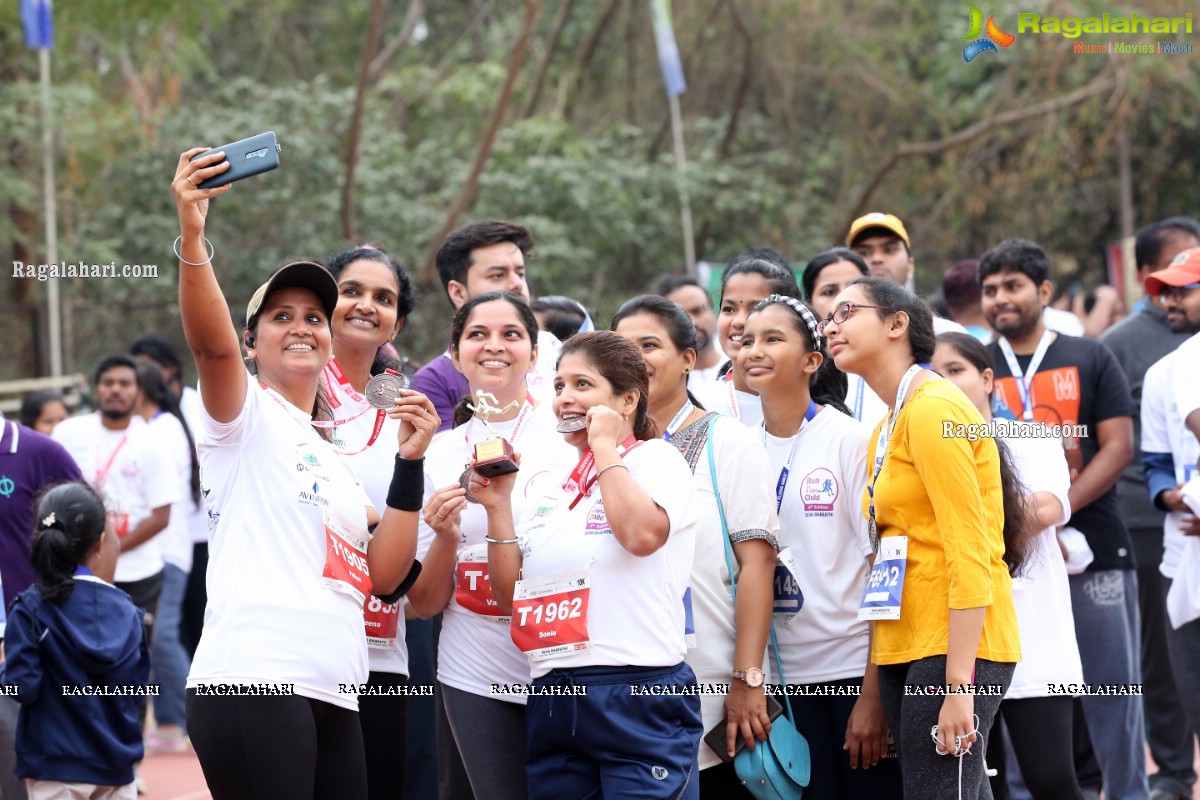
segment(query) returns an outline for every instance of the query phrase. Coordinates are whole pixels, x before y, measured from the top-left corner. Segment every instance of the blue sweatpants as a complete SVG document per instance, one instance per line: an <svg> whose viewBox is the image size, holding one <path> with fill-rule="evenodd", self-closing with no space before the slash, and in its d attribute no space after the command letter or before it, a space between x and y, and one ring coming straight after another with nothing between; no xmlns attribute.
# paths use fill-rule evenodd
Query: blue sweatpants
<svg viewBox="0 0 1200 800"><path fill-rule="evenodd" d="M555 670L532 682L534 687L586 687L586 696L556 696L530 695L526 711L526 773L530 800L583 800L597 798L699 800L698 750L703 732L698 695L669 693L694 691L697 681L689 665L682 663L673 667L596 667Z"/></svg>

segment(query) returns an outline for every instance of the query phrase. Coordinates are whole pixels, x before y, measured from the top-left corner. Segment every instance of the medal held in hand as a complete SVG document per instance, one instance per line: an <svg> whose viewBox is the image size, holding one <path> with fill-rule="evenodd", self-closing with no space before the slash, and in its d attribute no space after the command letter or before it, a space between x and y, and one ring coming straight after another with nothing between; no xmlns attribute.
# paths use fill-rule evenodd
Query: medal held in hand
<svg viewBox="0 0 1200 800"><path fill-rule="evenodd" d="M391 409L401 395L401 391L407 388L408 382L405 377L391 370L387 370L383 373L373 376L367 383L364 390L365 399L374 407L383 410Z"/></svg>
<svg viewBox="0 0 1200 800"><path fill-rule="evenodd" d="M480 475L489 478L518 471L519 467L514 459L514 452L511 444L492 429L488 421L490 417L503 413L519 405L514 401L503 407L496 406L497 400L494 394L478 390L476 394L476 404L468 406L494 436L474 445L475 466L473 470Z"/></svg>

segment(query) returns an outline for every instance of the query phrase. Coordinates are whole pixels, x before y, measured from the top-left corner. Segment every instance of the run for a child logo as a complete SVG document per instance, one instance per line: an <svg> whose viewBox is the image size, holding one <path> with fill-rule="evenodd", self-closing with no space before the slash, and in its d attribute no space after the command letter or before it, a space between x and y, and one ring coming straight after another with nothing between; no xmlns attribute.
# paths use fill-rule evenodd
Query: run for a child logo
<svg viewBox="0 0 1200 800"><path fill-rule="evenodd" d="M965 62L969 63L976 57L986 52L999 52L998 47L1007 48L1015 42L1016 37L1002 30L996 23L994 14L989 16L985 24L983 10L972 6L969 10L969 31L961 40L969 42L964 48L963 55Z"/></svg>

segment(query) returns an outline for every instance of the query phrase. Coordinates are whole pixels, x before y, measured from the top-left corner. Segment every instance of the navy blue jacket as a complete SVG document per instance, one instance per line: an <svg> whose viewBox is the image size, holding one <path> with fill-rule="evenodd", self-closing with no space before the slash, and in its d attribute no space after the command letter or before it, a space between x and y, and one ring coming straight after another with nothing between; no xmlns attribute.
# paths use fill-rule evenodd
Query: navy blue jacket
<svg viewBox="0 0 1200 800"><path fill-rule="evenodd" d="M21 593L10 606L5 642L7 660L3 683L18 686L20 710L16 740L16 775L21 778L87 783L108 786L124 786L133 781L133 765L143 759L143 746L137 711L138 696L74 696L77 687L146 687L150 665L142 627L143 612L134 605L126 593L109 584L77 577L73 594L62 604L46 602L34 586Z"/></svg>

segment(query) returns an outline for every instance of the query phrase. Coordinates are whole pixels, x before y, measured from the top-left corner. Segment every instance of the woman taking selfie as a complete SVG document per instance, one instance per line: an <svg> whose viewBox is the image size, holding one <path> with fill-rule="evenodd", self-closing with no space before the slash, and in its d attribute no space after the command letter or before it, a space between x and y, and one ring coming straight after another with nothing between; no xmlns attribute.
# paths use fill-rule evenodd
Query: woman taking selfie
<svg viewBox="0 0 1200 800"><path fill-rule="evenodd" d="M250 381L204 233L210 199L228 191L231 185L202 190L196 185L229 169L220 152L191 162L203 147L181 154L172 186L181 228L179 296L184 332L197 364L204 412L200 452L206 502L213 525L206 624L188 679L188 728L213 798L366 798L365 758L355 695L339 688L364 684L368 674L362 608L367 595L394 593L413 563L422 479L422 456L439 422L428 400L415 392L400 393L387 413L400 421L397 456L382 521L330 442L311 423L328 421L320 379L331 354L330 319L337 305L338 285L321 264L293 261L276 272L250 299L244 343L258 378Z"/></svg>
<svg viewBox="0 0 1200 800"><path fill-rule="evenodd" d="M697 408L686 387L696 356L696 333L688 314L677 304L653 294L627 300L614 318L611 328L641 351L649 378L649 415L657 430L682 453L693 473L693 496L697 511L696 549L691 571L690 593L697 646L689 649L687 659L700 684L730 684L729 694L707 693L700 697L704 731L727 721L723 739L726 753L732 753L737 739L764 741L770 728L763 679L763 663L772 610L772 594L779 527L774 508L766 453L751 431L732 419ZM748 797L731 765L705 744L699 750L701 791L705 796ZM735 608L725 548L731 547L738 585ZM717 475L710 470L709 449ZM729 545L723 542L727 526ZM720 493L720 508L714 490ZM726 518L722 526L721 507Z"/></svg>
<svg viewBox="0 0 1200 800"><path fill-rule="evenodd" d="M992 438L945 437L943 424L982 425L979 413L954 385L929 370L935 344L931 313L925 302L885 278L864 277L844 288L822 330L838 369L863 376L874 392L891 404L889 414L872 435L868 459L868 491L863 503L876 556L859 615L872 620L872 662L877 665L881 696L901 766L906 797L989 797L982 756L999 701L1011 679L1020 651L1009 569L1019 567L1024 521L1018 496L1015 481L1002 482L1002 459ZM905 687L934 687L926 694L910 694Z"/></svg>
<svg viewBox="0 0 1200 800"><path fill-rule="evenodd" d="M468 501L462 481L476 448L499 434L521 456L512 502L513 520L519 516L527 497L536 497L573 463L573 451L555 430L557 421L550 403L536 403L529 391L525 377L537 362L537 323L523 298L509 292L491 292L473 297L459 308L452 323L450 355L455 367L467 378L471 394L466 401L478 409L468 421L441 435L430 448L426 460L424 521L417 550L423 564L422 574L407 596L420 617L444 613L438 649L438 690L450 729L438 729L438 753L459 752L471 786L457 786L451 762L439 760L439 787L441 796L523 800L527 793L523 766L525 749L525 696L519 692L495 693L492 687L522 685L529 682L529 662L510 637L509 617L498 608L487 580L488 517L482 505ZM479 484L485 479L473 473L465 476Z"/></svg>
<svg viewBox="0 0 1200 800"><path fill-rule="evenodd" d="M689 468L676 449L660 439L647 414L648 381L645 363L634 346L611 332L579 333L564 344L555 379L554 409L566 439L576 449L579 463L558 473L546 492L527 501L519 526L512 525L513 474L491 478L489 485L471 489L487 511L491 587L501 609L512 614L512 638L530 659L534 691L552 686L570 696L530 696L526 714L526 774L530 799L592 796L697 798L696 759L702 733L699 698L675 693L696 686L695 676L686 662L684 595L694 554L695 524Z"/></svg>

